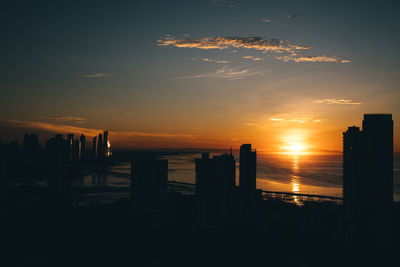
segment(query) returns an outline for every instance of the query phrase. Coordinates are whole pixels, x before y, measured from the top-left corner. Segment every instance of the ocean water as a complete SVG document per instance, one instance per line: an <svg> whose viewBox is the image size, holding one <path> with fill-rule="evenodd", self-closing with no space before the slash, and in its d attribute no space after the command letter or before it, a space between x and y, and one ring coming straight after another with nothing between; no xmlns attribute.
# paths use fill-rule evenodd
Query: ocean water
<svg viewBox="0 0 400 267"><path fill-rule="evenodd" d="M322 195L342 198L342 157L339 155L289 155L265 154L257 152L257 188L267 191L288 192ZM89 188L103 188L104 190L93 192L87 192L88 198L92 193L97 196L102 195L106 202L129 197L130 178L130 163L126 162L110 168L109 172L94 172L74 182L74 186ZM168 160L168 169L169 167L168 180L189 183L195 184L195 158L201 157L201 153L185 153L181 154L174 154L161 157ZM397 158L394 163L394 201L400 201L400 162ZM238 185L239 179L239 155L234 153L235 158L237 162L236 167L236 182ZM210 156L215 155L211 153Z"/></svg>
<svg viewBox="0 0 400 267"><path fill-rule="evenodd" d="M323 195L337 197L342 197L342 159L341 155L293 155L265 154L257 152L257 188L267 191L272 191L302 193ZM194 183L195 179L195 166L194 159L202 156L194 153L195 154L182 154L165 156L164 158L169 160L169 180L190 183ZM400 201L400 162L397 158L394 163L394 201ZM235 158L237 162L236 171L236 181L238 185L239 169L238 155L234 153Z"/></svg>

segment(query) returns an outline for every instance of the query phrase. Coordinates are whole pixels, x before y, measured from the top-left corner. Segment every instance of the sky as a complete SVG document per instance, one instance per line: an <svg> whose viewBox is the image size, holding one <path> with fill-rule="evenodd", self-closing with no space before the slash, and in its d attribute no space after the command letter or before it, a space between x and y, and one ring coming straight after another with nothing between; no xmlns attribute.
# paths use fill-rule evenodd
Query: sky
<svg viewBox="0 0 400 267"><path fill-rule="evenodd" d="M225 1L221 0L185 1L106 1L96 0L44 1L1 1L0 11L1 35L0 71L0 137L6 141L22 138L24 131L38 133L41 142L55 133L84 134L91 138L103 130L110 130L110 140L113 148L237 148L243 143L252 143L258 150L270 152L285 152L295 151L315 153L341 152L342 146L342 133L349 126L361 126L364 113L392 113L395 127L394 136L395 150L399 151L400 93L400 67L398 50L400 21L397 1L284 1Z"/></svg>

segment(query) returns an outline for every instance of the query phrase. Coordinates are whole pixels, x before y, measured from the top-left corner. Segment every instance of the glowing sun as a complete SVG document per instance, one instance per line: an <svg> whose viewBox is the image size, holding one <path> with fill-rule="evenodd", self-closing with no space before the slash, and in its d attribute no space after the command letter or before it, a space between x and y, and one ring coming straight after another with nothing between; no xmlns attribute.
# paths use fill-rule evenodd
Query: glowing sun
<svg viewBox="0 0 400 267"><path fill-rule="evenodd" d="M307 154L311 153L308 150L309 146L304 142L304 135L299 135L294 134L290 135L284 136L283 141L284 144L281 148L283 153L286 154L299 155L303 154Z"/></svg>

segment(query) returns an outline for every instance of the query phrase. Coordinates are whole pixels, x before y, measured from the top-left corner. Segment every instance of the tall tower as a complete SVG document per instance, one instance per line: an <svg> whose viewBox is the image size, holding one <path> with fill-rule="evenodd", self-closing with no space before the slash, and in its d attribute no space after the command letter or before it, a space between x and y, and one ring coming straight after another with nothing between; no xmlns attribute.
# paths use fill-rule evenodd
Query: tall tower
<svg viewBox="0 0 400 267"><path fill-rule="evenodd" d="M229 217L231 209L233 191L235 184L235 172L236 162L232 154L225 154L209 158L209 153L203 153L201 158L196 158L196 194L198 215L200 224L207 226L215 226L226 223Z"/></svg>
<svg viewBox="0 0 400 267"><path fill-rule="evenodd" d="M109 139L109 133L108 131L104 131L103 134L104 140L103 144L104 150L104 156L106 157L110 157L111 155L111 147Z"/></svg>
<svg viewBox="0 0 400 267"><path fill-rule="evenodd" d="M67 157L67 161L71 162L73 158L74 141L74 135L72 134L68 134L67 137L67 145L66 143L67 147L66 149Z"/></svg>
<svg viewBox="0 0 400 267"><path fill-rule="evenodd" d="M343 195L345 208L346 236L347 240L353 244L382 247L388 246L391 242L392 215L393 195L393 123L391 114L364 114L363 127L361 132L358 127L349 127L347 131L343 133Z"/></svg>
<svg viewBox="0 0 400 267"><path fill-rule="evenodd" d="M93 139L92 148L92 156L94 160L97 156L97 137L96 135Z"/></svg>
<svg viewBox="0 0 400 267"><path fill-rule="evenodd" d="M103 140L101 132L98 136L97 154L97 155L99 159L103 159L104 153Z"/></svg>
<svg viewBox="0 0 400 267"><path fill-rule="evenodd" d="M248 201L256 196L256 150L251 149L251 144L243 144L240 148L240 156L239 179L239 185L242 196L245 198L245 201Z"/></svg>
<svg viewBox="0 0 400 267"><path fill-rule="evenodd" d="M80 140L80 159L83 160L86 158L86 145L85 136L82 134L81 133Z"/></svg>
<svg viewBox="0 0 400 267"><path fill-rule="evenodd" d="M76 161L79 160L80 143L81 142L77 139L75 139L73 143L72 157L72 161Z"/></svg>
<svg viewBox="0 0 400 267"><path fill-rule="evenodd" d="M135 158L131 162L131 200L133 201L133 205L137 211L148 213L148 214L160 212L164 207L167 193L168 173L168 160L162 159L157 159L150 157L143 156Z"/></svg>

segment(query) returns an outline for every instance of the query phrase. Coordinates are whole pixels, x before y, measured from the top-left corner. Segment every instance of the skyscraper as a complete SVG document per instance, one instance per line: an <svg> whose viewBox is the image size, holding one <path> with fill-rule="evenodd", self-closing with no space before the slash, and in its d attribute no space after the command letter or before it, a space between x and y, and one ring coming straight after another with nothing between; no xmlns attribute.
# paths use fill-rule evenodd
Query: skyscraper
<svg viewBox="0 0 400 267"><path fill-rule="evenodd" d="M136 210L146 213L156 213L162 210L165 203L167 190L168 176L168 160L154 159L156 158L143 156L136 158L131 161L131 199Z"/></svg>
<svg viewBox="0 0 400 267"><path fill-rule="evenodd" d="M225 223L231 211L233 190L235 185L235 172L236 162L232 154L225 154L209 158L209 153L203 153L201 158L196 159L196 193L198 213L199 221L201 225L210 226L215 226Z"/></svg>
<svg viewBox="0 0 400 267"><path fill-rule="evenodd" d="M94 160L97 156L97 137L96 135L93 139L92 148L92 156Z"/></svg>
<svg viewBox="0 0 400 267"><path fill-rule="evenodd" d="M60 134L56 134L52 139L47 140L46 145L47 162L48 168L49 182L49 186L52 192L57 194L59 193L63 193L65 188L66 181L65 177L66 163L68 160L68 153L66 153L67 148L69 147L67 141L62 138L64 137Z"/></svg>
<svg viewBox="0 0 400 267"><path fill-rule="evenodd" d="M345 209L346 231L346 237L349 242L354 242L376 246L384 246L390 244L391 238L393 194L393 123L391 114L364 114L363 127L361 132L358 127L349 127L347 131L343 133L343 194Z"/></svg>
<svg viewBox="0 0 400 267"><path fill-rule="evenodd" d="M103 139L101 132L98 136L97 154L97 156L99 159L103 159L104 154Z"/></svg>
<svg viewBox="0 0 400 267"><path fill-rule="evenodd" d="M73 143L72 157L72 161L75 161L79 160L80 143L78 139L75 139Z"/></svg>
<svg viewBox="0 0 400 267"><path fill-rule="evenodd" d="M242 205L242 209L244 213L252 213L255 207L257 194L256 193L256 150L252 149L250 144L243 144L240 148L240 155L239 178L239 187L241 198Z"/></svg>
<svg viewBox="0 0 400 267"><path fill-rule="evenodd" d="M34 162L38 160L38 155L40 151L40 146L38 140L38 135L25 133L23 141L23 147L22 147L24 155L25 160L27 160L29 162Z"/></svg>
<svg viewBox="0 0 400 267"><path fill-rule="evenodd" d="M82 134L81 133L80 140L80 159L82 160L86 159L86 145L85 136Z"/></svg>
<svg viewBox="0 0 400 267"><path fill-rule="evenodd" d="M67 137L67 141L66 145L67 147L66 149L67 159L70 163L71 162L73 157L73 151L74 145L73 147L74 139L74 135L72 134L68 134Z"/></svg>
<svg viewBox="0 0 400 267"><path fill-rule="evenodd" d="M111 150L109 138L108 133L109 133L108 131L104 131L103 134L104 139L103 146L104 156L107 158L111 156Z"/></svg>

